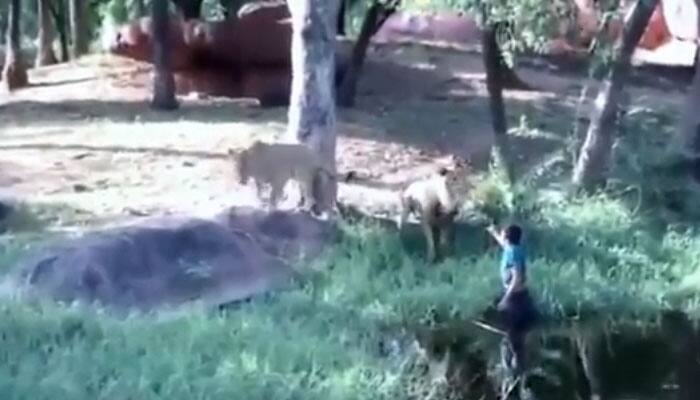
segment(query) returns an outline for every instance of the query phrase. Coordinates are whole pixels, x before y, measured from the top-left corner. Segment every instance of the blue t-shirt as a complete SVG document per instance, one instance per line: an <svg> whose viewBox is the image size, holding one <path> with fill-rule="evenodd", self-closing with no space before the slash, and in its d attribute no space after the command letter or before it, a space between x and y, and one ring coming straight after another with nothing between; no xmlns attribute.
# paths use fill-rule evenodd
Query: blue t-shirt
<svg viewBox="0 0 700 400"><path fill-rule="evenodd" d="M525 282L526 274L525 252L521 245L506 245L503 250L500 269L502 281L505 288L509 285L513 268L517 268L522 277L523 283Z"/></svg>

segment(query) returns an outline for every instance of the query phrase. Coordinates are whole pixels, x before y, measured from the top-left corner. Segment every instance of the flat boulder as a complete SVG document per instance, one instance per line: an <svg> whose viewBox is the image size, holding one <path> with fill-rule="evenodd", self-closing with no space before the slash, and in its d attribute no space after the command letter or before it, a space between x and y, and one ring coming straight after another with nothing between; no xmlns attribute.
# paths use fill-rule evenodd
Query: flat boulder
<svg viewBox="0 0 700 400"><path fill-rule="evenodd" d="M316 219L306 213L281 211L270 213L243 207L230 209L213 219L184 218L180 219L154 219L127 226L89 233L49 245L30 254L20 262L16 272L6 279L24 295L68 302L90 303L121 311L136 310L144 311L174 307L196 300L212 306L244 299L259 293L286 287L296 274L293 265L299 260L317 256L336 236L336 229L330 223Z"/></svg>

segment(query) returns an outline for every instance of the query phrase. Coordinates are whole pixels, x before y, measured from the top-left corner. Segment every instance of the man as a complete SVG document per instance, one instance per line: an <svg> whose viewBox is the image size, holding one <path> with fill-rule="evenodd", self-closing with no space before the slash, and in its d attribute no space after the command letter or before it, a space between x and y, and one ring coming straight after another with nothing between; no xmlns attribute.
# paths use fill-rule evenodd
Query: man
<svg viewBox="0 0 700 400"><path fill-rule="evenodd" d="M527 278L527 266L524 248L521 243L522 235L522 229L517 225L510 225L499 233L494 226L489 226L487 230L499 244L503 250L500 265L500 271L503 287L503 293L497 301L497 309L503 318L506 329L506 339L502 345L502 361L507 371L516 376L521 376L525 366L525 339L528 332L536 320L537 312L526 286Z"/></svg>

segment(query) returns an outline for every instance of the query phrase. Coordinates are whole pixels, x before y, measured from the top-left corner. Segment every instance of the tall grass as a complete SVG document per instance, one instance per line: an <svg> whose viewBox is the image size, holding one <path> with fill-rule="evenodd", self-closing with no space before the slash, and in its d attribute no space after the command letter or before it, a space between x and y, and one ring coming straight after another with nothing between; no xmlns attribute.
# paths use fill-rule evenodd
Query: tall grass
<svg viewBox="0 0 700 400"><path fill-rule="evenodd" d="M120 320L103 313L49 303L27 304L8 299L0 302L0 392L7 399L295 399L362 399L395 398L402 365L386 355L385 345L400 334L401 328L439 318L469 318L479 316L499 289L496 248L480 253L465 254L431 267L403 250L399 236L369 225L345 226L346 238L325 259L317 261L298 290L271 294L222 312L190 313L172 318L155 315L142 315ZM694 271L700 255L700 235L695 231L657 230L642 223L622 201L601 196L582 201L557 201L538 198L539 210L523 221L530 258L530 281L544 314L553 319L562 319L574 313L590 310L619 316L649 314L670 306L681 307L697 316L698 288L673 297L679 282ZM8 264L17 252L4 252L2 264Z"/></svg>

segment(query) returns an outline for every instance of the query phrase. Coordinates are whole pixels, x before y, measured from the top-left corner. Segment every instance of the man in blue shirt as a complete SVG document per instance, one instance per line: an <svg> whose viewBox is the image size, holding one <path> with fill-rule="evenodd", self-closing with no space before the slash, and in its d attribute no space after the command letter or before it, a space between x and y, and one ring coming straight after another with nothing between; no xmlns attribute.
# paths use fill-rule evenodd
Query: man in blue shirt
<svg viewBox="0 0 700 400"><path fill-rule="evenodd" d="M519 375L524 370L524 344L527 333L535 321L538 314L526 288L527 274L527 266L525 252L521 244L522 230L518 225L511 225L500 232L496 231L495 227L491 226L487 229L503 249L500 267L500 271L503 287L503 292L497 303L497 308L502 314L506 326L507 342L503 357L507 368Z"/></svg>

